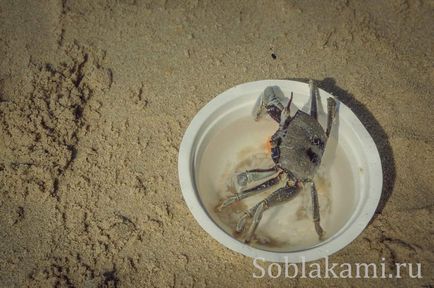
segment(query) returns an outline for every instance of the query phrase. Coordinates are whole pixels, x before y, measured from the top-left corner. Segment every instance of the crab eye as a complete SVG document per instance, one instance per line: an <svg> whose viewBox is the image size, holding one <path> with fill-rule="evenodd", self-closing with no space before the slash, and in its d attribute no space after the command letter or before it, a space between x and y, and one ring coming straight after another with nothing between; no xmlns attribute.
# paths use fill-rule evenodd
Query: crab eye
<svg viewBox="0 0 434 288"><path fill-rule="evenodd" d="M312 150L310 147L306 152L307 155L312 163L317 164L319 160L318 155L313 151Z"/></svg>
<svg viewBox="0 0 434 288"><path fill-rule="evenodd" d="M317 145L319 145L321 143L321 139L317 137L314 137L312 140L312 144Z"/></svg>
<svg viewBox="0 0 434 288"><path fill-rule="evenodd" d="M312 145L316 145L317 146L321 148L319 149L323 149L324 147L324 143L321 138L317 137L313 137L311 140Z"/></svg>

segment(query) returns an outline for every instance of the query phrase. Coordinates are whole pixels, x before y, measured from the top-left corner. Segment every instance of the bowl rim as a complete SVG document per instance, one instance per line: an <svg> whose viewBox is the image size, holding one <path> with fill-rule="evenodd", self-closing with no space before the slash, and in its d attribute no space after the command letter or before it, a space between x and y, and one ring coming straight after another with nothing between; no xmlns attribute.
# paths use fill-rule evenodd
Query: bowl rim
<svg viewBox="0 0 434 288"><path fill-rule="evenodd" d="M326 257L342 249L349 244L362 233L375 213L382 193L383 175L379 153L372 137L354 113L342 103L339 104L339 113L346 113L347 120L351 123L351 127L356 130L365 151L369 183L368 192L365 201L357 206L348 221L337 233L325 241L314 246L303 250L287 252L276 252L259 249L240 242L228 234L213 221L203 205L197 191L194 176L194 162L198 139L204 124L211 114L243 93L240 91L264 89L268 86L285 86L292 85L309 89L307 83L291 80L260 80L237 85L221 93L209 102L196 114L186 130L180 145L178 159L178 174L183 197L189 209L200 226L212 237L225 246L234 251L253 258L257 258L273 262L288 262L295 263L311 261ZM321 97L333 97L329 92L319 89Z"/></svg>

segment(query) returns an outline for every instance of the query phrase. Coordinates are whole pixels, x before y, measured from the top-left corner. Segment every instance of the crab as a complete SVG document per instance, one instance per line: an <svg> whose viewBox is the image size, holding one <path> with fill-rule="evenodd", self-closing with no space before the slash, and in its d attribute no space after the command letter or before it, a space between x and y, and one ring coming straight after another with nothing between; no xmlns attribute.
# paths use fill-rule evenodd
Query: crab
<svg viewBox="0 0 434 288"><path fill-rule="evenodd" d="M327 126L325 131L318 121L317 112L317 89L314 82L310 79L309 83L311 100L310 114L298 110L292 118L290 114L290 107L293 97L292 93L287 105L283 105L283 101L275 94L273 87L267 87L259 98L255 108L255 121L259 120L262 115L266 113L279 124L279 128L271 138L271 157L275 165L270 168L248 170L235 176L235 182L241 188L239 192L225 199L217 209L221 210L241 200L264 191L285 181L284 186L274 191L267 197L243 213L236 226L235 232L239 234L244 233L246 243L250 243L265 210L289 201L295 197L302 191L304 186L310 185L311 197L313 212L313 225L320 241L324 238L325 232L320 225L320 211L317 190L313 179L317 172L321 162L331 130L336 111L336 101L331 97L327 99L327 109L328 113ZM245 231L247 221L251 222L250 227ZM256 184L253 188L247 188Z"/></svg>

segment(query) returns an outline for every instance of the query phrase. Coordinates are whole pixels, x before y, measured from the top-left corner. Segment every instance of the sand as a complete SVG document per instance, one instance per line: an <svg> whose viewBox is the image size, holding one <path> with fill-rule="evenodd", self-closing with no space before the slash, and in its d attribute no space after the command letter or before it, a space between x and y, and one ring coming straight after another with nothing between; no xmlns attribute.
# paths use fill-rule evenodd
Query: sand
<svg viewBox="0 0 434 288"><path fill-rule="evenodd" d="M80 1L2 1L0 8L0 287L239 287L350 286L417 287L434 285L434 223L434 163L433 92L434 87L433 50L434 3L430 1L238 1ZM367 127L379 149L384 169L384 196L376 216L367 228L354 242L330 258L334 263L379 262L382 256L390 267L395 262L422 263L422 279L312 279L254 279L251 259L230 251L215 241L196 223L182 199L177 176L177 152L184 130L199 109L221 92L239 83L263 79L308 79L318 79L320 87L332 93L352 109Z"/></svg>

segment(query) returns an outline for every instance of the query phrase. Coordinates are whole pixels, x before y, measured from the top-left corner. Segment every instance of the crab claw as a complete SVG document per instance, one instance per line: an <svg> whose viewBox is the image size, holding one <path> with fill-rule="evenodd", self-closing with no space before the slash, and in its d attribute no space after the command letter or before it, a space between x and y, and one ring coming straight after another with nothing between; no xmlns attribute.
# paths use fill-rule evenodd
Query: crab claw
<svg viewBox="0 0 434 288"><path fill-rule="evenodd" d="M250 179L249 178L247 172L243 172L237 175L236 176L236 183L240 186L246 186L248 183Z"/></svg>
<svg viewBox="0 0 434 288"><path fill-rule="evenodd" d="M284 108L282 104L273 87L269 86L264 91L259 97L257 101L256 102L254 109L254 113L255 121L258 121L267 111L266 107L274 107L279 110L279 113Z"/></svg>

